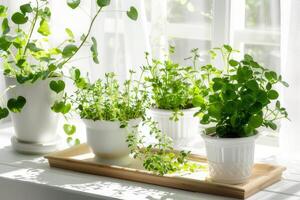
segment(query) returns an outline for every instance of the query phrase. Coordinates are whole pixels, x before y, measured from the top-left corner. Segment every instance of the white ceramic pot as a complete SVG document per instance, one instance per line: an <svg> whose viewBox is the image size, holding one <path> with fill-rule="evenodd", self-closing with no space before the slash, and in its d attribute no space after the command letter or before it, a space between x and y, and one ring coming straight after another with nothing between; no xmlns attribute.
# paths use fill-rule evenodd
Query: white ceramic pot
<svg viewBox="0 0 300 200"><path fill-rule="evenodd" d="M186 141L200 134L200 126L199 119L200 118L192 116L200 109L196 108L182 110L183 114L184 115L179 117L178 121L174 121L170 119L173 113L173 111L160 109L156 109L152 108L153 109L148 110L147 114L155 121L158 122L158 125L161 131L166 134L170 137L172 138L175 143L179 143L181 141Z"/></svg>
<svg viewBox="0 0 300 200"><path fill-rule="evenodd" d="M59 117L59 115L51 111L51 107L58 96L55 92L51 91L49 87L49 82L54 79L39 80L32 84L30 83L21 84L17 83L16 78L5 77L6 86L16 86L7 92L7 99L14 98L21 96L25 97L26 101L25 105L20 113L10 113L14 127L15 131L15 135L18 141L28 143L37 143L41 144L46 143L50 143L57 140L57 128Z"/></svg>
<svg viewBox="0 0 300 200"><path fill-rule="evenodd" d="M130 153L126 140L129 133L132 129L132 127L138 125L141 121L140 119L136 119L129 121L127 128L120 128L120 121L96 121L84 119L83 120L86 126L87 143L91 148L99 161L109 164L125 166L130 164L132 160L129 155Z"/></svg>
<svg viewBox="0 0 300 200"><path fill-rule="evenodd" d="M229 184L238 184L243 183L247 181L251 175L252 170L254 162L255 139L257 138L257 135L249 137L241 138L221 138L213 137L202 134L206 147L207 158L209 166L209 174L212 181Z"/></svg>

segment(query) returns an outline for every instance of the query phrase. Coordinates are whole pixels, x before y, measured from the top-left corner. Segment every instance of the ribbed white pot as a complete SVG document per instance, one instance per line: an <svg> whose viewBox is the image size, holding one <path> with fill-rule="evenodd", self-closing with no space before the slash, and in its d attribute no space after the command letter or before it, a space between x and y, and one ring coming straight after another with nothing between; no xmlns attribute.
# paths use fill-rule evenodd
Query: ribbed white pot
<svg viewBox="0 0 300 200"><path fill-rule="evenodd" d="M51 111L51 107L55 101L59 97L56 93L50 90L49 85L50 81L54 79L39 80L34 83L19 84L15 78L5 77L6 86L16 86L7 91L7 99L14 98L21 96L25 97L26 101L25 105L20 113L10 113L15 132L15 136L20 142L33 143L40 143L38 144L48 143L57 140L57 130L59 115Z"/></svg>
<svg viewBox="0 0 300 200"><path fill-rule="evenodd" d="M182 110L184 116L180 116L178 121L174 121L170 119L173 113L173 111L160 109L156 109L152 108L153 109L149 109L147 113L154 121L158 122L158 125L161 131L166 134L173 139L174 142L178 142L181 140L191 139L200 133L200 128L199 119L200 118L192 116L199 110L196 108Z"/></svg>
<svg viewBox="0 0 300 200"><path fill-rule="evenodd" d="M222 183L231 184L238 184L246 182L250 177L254 162L255 139L257 138L257 135L249 137L241 138L221 138L213 137L202 134L202 136L205 142L206 148L207 157L209 166L209 173L211 180Z"/></svg>
<svg viewBox="0 0 300 200"><path fill-rule="evenodd" d="M121 165L125 166L130 164L132 160L129 155L130 153L126 140L129 133L132 129L132 127L138 125L141 121L140 119L136 119L129 121L127 128L120 128L120 121L96 121L84 119L83 120L86 126L87 143L91 148L99 160L108 164Z"/></svg>

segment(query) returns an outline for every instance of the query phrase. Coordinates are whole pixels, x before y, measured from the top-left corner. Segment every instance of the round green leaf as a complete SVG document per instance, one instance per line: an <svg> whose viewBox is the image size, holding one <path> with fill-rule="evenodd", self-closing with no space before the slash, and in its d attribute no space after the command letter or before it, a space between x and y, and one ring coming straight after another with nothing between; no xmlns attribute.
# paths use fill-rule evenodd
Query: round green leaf
<svg viewBox="0 0 300 200"><path fill-rule="evenodd" d="M20 24L24 24L28 21L28 17L27 17L23 14L19 12L17 12L13 14L11 18L14 23L20 25Z"/></svg>
<svg viewBox="0 0 300 200"><path fill-rule="evenodd" d="M104 7L109 5L110 4L110 0L97 0L97 5L100 7Z"/></svg>
<svg viewBox="0 0 300 200"><path fill-rule="evenodd" d="M33 10L30 4L28 3L23 5L22 6L21 4L20 9L23 14L30 13L33 11Z"/></svg>
<svg viewBox="0 0 300 200"><path fill-rule="evenodd" d="M76 127L74 125L64 124L63 127L65 133L69 136L74 135L74 134L76 131Z"/></svg>
<svg viewBox="0 0 300 200"><path fill-rule="evenodd" d="M80 0L67 0L67 4L70 8L75 9L80 5Z"/></svg>
<svg viewBox="0 0 300 200"><path fill-rule="evenodd" d="M62 54L64 58L69 57L71 57L77 50L78 49L76 45L70 44L71 45L66 45L68 46L64 47Z"/></svg>
<svg viewBox="0 0 300 200"><path fill-rule="evenodd" d="M268 95L267 93L269 99L273 100L278 98L279 95L277 91L273 90L268 91Z"/></svg>
<svg viewBox="0 0 300 200"><path fill-rule="evenodd" d="M47 20L41 20L40 25L38 29L38 33L39 33L44 36L47 36L51 34L50 28Z"/></svg>
<svg viewBox="0 0 300 200"><path fill-rule="evenodd" d="M231 59L230 61L229 59L229 64L232 66L236 66L240 63L238 61Z"/></svg>
<svg viewBox="0 0 300 200"><path fill-rule="evenodd" d="M136 21L138 18L138 12L136 8L132 6L131 6L129 10L126 12L128 17L133 20Z"/></svg>
<svg viewBox="0 0 300 200"><path fill-rule="evenodd" d="M261 126L263 122L263 118L259 115L254 115L252 116L251 116L249 120L248 125L249 126L253 128L257 128Z"/></svg>

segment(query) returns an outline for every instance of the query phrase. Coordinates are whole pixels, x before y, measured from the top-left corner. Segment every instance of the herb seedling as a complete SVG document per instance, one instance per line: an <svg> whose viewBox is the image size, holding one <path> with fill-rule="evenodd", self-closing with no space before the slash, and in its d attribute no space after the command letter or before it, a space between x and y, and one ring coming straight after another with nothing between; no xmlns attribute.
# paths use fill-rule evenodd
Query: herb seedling
<svg viewBox="0 0 300 200"><path fill-rule="evenodd" d="M196 50L192 51L193 55L191 58L193 59L193 66L182 66L179 64L174 62L168 58L164 61L153 59L150 64L149 58L146 52L147 70L150 76L146 77L146 81L151 85L152 91L152 97L155 103L155 106L160 109L172 110L174 113L172 117L173 120L178 120L178 117L183 114L181 111L183 109L187 109L200 106L203 102L203 84L199 76L197 67L196 62L199 56ZM174 53L174 47L170 47L170 53Z"/></svg>

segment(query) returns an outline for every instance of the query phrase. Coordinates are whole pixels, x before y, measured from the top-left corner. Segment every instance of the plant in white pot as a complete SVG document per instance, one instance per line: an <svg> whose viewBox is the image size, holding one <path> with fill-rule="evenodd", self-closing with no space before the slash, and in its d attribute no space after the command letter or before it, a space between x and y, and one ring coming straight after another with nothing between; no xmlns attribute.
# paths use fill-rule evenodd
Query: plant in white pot
<svg viewBox="0 0 300 200"><path fill-rule="evenodd" d="M278 99L279 95L274 86L278 83L288 86L286 82L282 81L282 77L258 64L251 56L246 54L241 61L231 59L231 55L235 52L230 46L224 45L223 47L214 49L213 52L216 56L216 51L220 51L224 59L225 65L221 75L213 78L211 84L205 108L199 111L201 114L201 124L216 123L215 127L208 129L202 135L206 145L207 158L208 160L210 177L213 181L232 184L239 184L247 181L251 175L254 159L255 140L258 136L260 127L270 128L275 130L277 126L274 121L287 117L287 112L280 104Z"/></svg>
<svg viewBox="0 0 300 200"><path fill-rule="evenodd" d="M168 58L163 61L153 59L151 63L146 53L148 77L146 79L150 86L152 91L152 98L154 101L152 108L148 110L148 114L154 121L158 122L158 125L162 132L168 134L173 140L176 145L180 143L185 143L199 134L200 130L199 119L193 115L204 102L203 98L205 91L205 86L201 79L199 69L197 69L196 62L199 56L197 50L197 49L192 50L193 56L189 59L193 59L193 66L183 66L174 62ZM174 53L174 47L170 47L170 53Z"/></svg>
<svg viewBox="0 0 300 200"><path fill-rule="evenodd" d="M99 79L93 83L91 83L86 79L82 78L78 69L73 69L72 75L77 89L73 95L65 96L61 102L58 102L54 105L53 109L60 113L60 108L72 106L75 112L79 114L86 127L87 144L90 146L97 158L101 161L109 164L124 165L130 164L131 160L129 156L130 152L126 140L131 129L137 128L144 117L148 102L149 102L148 95L141 78L136 81L133 77L134 72L130 70L130 79L125 81L123 85L120 85L113 72L105 74L105 78L102 80ZM64 127L66 134L69 135L70 142L77 128L73 125L65 124ZM74 143L79 143L78 138ZM67 118L69 116L65 113L64 113ZM140 76L141 77L143 76L143 71Z"/></svg>
<svg viewBox="0 0 300 200"><path fill-rule="evenodd" d="M74 35L70 29L66 29L67 38L58 46L52 47L50 42L51 28L49 24L51 16L51 11L48 0L36 0L35 3L28 3L21 5L19 10L10 16L7 13L8 8L0 4L0 17L2 20L2 32L0 38L0 55L3 60L2 66L6 84L9 89L7 93L8 100L7 105L2 105L0 111L0 118L8 117L7 110L11 111L12 120L15 130L15 135L12 139L13 147L18 151L29 153L46 153L56 150L60 140L56 133L58 119L58 115L50 110L52 104L63 96L65 85L63 78L63 68L78 52L87 41L96 18L104 7L108 6L110 1L106 0L97 0L98 9L91 22L87 33L82 36L78 46L77 44ZM97 51L97 45L96 40L92 38L91 50L94 62L98 64ZM128 17L135 20L137 16L136 8L132 8L127 13ZM79 7L80 1L67 1L68 6L73 9ZM65 107L63 112L67 112L71 108Z"/></svg>

